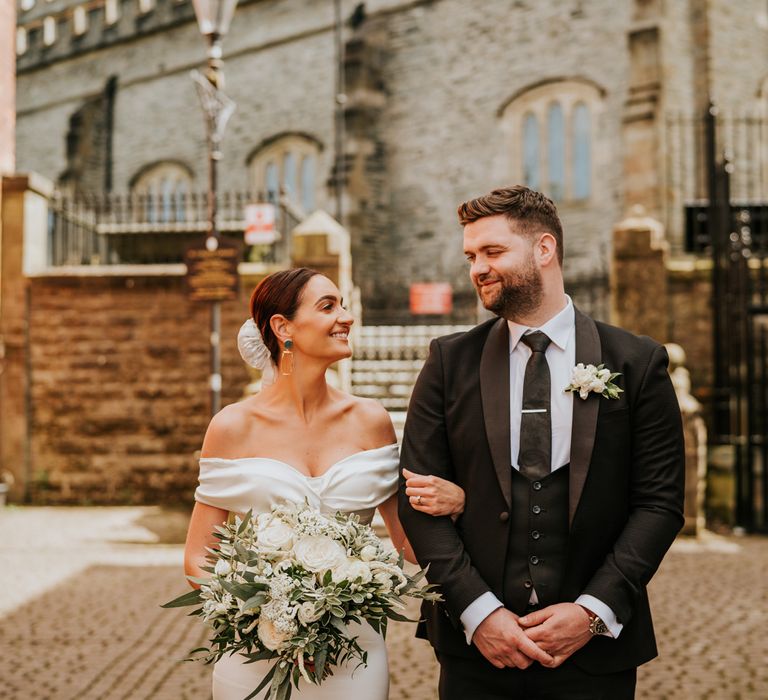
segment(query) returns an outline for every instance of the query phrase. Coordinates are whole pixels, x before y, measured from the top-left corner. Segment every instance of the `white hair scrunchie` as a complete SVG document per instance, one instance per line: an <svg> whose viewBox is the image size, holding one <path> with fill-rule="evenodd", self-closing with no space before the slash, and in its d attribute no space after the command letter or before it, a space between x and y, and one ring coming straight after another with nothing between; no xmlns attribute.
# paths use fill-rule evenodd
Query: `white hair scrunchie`
<svg viewBox="0 0 768 700"><path fill-rule="evenodd" d="M265 386L273 383L276 376L276 368L272 360L271 355L255 322L250 317L241 327L238 335L237 342L239 351L246 364L260 370L262 374L262 385Z"/></svg>

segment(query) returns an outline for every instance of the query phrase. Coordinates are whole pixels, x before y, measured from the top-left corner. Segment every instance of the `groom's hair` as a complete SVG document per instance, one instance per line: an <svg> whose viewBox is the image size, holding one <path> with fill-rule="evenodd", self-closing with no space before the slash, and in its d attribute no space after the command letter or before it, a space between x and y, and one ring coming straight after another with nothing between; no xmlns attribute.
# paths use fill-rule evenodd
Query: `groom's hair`
<svg viewBox="0 0 768 700"><path fill-rule="evenodd" d="M511 187L496 189L490 193L463 203L458 208L459 223L463 226L486 217L502 215L515 225L515 232L532 238L543 231L549 233L555 238L557 246L557 258L562 268L563 261L563 230L554 202L543 194L521 185L516 185Z"/></svg>

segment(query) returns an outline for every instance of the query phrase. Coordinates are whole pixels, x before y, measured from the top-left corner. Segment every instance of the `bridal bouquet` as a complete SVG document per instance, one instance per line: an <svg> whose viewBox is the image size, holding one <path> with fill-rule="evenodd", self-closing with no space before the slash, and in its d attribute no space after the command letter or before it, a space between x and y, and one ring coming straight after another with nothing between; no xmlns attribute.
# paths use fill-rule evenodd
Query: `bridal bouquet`
<svg viewBox="0 0 768 700"><path fill-rule="evenodd" d="M412 576L403 572L403 558L382 543L370 526L361 523L356 515L325 515L305 504L274 505L270 513L249 514L217 528L218 550L209 550L209 578L189 578L201 587L165 604L164 608L201 605L190 614L200 617L214 629L209 646L194 650L191 654L204 653L205 663L212 663L228 653L239 653L251 661L276 660L260 684L245 700L253 698L269 685L269 700L286 700L301 679L318 684L333 672L333 666L353 660L366 665L367 655L347 629L347 623L366 621L377 631L385 635L388 620L411 621L400 613L406 597L436 601L440 599L433 586L421 582L426 572L422 569Z"/></svg>

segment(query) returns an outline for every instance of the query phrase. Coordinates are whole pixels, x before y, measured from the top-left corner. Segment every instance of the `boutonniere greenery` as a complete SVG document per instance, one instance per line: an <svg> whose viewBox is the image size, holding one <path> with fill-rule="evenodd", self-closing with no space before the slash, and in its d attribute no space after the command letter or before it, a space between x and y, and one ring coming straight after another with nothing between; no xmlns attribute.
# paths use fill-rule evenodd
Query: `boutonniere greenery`
<svg viewBox="0 0 768 700"><path fill-rule="evenodd" d="M585 365L579 362L572 370L571 383L563 390L567 392L577 392L582 400L586 399L590 393L596 393L608 399L618 399L623 390L612 382L616 377L621 376L621 373L612 372L602 364L596 366L592 364Z"/></svg>

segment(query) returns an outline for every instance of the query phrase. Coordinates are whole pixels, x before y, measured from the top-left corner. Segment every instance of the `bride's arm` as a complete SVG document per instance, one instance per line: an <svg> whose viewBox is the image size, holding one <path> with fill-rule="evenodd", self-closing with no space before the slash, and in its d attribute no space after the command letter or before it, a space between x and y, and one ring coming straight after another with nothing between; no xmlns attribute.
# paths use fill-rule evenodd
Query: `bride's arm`
<svg viewBox="0 0 768 700"><path fill-rule="evenodd" d="M433 476L421 476L403 469L406 479L406 494L409 495L412 507L435 517L442 516L451 516L454 520L464 511L465 495L464 490L452 482ZM398 551L404 550L404 556L410 563L418 563L410 544L400 522L397 510L397 495L396 493L378 508L386 526L394 547Z"/></svg>
<svg viewBox="0 0 768 700"><path fill-rule="evenodd" d="M409 496L413 508L434 516L450 516L454 519L464 511L465 492L457 485L451 482L437 477L420 475L403 470L406 480L406 492ZM378 445L392 444L396 442L396 435L389 415L382 405L372 400L361 400L359 404L361 423L366 426L370 443ZM406 560L412 563L418 563L399 520L397 494L394 494L378 507L396 551L403 551Z"/></svg>
<svg viewBox="0 0 768 700"><path fill-rule="evenodd" d="M218 541L213 534L216 527L226 522L229 511L197 501L194 507L189 524L185 546L184 561L185 575L205 578L210 575L201 568L206 565L207 548L217 549ZM227 406L211 420L207 429L201 450L201 458L238 456L230 452L237 447L241 442L242 417L236 406ZM198 584L190 583L193 587L198 588Z"/></svg>
<svg viewBox="0 0 768 700"><path fill-rule="evenodd" d="M209 572L202 571L202 567L206 565L207 548L216 548L218 541L213 535L214 528L226 522L228 515L228 511L198 502L194 506L187 534L184 556L185 575L205 578L210 576ZM198 588L199 584L190 583L194 588Z"/></svg>

